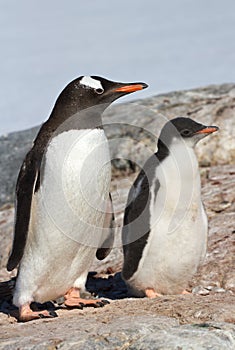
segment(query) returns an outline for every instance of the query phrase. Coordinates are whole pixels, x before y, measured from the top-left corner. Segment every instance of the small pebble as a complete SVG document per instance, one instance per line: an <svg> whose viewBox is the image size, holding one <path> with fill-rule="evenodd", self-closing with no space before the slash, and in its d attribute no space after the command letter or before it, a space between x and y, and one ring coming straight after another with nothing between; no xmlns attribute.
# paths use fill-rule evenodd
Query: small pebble
<svg viewBox="0 0 235 350"><path fill-rule="evenodd" d="M219 293L223 293L227 291L226 290L222 288L218 287L214 287L213 290L213 292Z"/></svg>
<svg viewBox="0 0 235 350"><path fill-rule="evenodd" d="M197 286L193 288L192 291L193 294L205 295L209 295L210 293L211 292L207 289L201 286Z"/></svg>

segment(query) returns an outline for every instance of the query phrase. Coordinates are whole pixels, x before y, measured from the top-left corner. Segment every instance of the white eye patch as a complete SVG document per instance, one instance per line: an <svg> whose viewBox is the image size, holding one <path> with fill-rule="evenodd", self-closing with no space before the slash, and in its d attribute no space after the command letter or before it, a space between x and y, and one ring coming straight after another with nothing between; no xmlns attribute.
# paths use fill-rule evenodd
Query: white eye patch
<svg viewBox="0 0 235 350"><path fill-rule="evenodd" d="M99 89L100 89L104 90L100 81L92 78L89 76L85 76L80 80L80 84L84 85L90 88Z"/></svg>

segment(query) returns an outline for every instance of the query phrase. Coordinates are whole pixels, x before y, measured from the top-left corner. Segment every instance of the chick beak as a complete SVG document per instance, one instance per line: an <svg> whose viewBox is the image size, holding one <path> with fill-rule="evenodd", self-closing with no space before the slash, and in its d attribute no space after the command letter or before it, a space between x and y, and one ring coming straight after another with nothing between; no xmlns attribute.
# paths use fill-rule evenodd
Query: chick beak
<svg viewBox="0 0 235 350"><path fill-rule="evenodd" d="M220 129L216 126L210 126L206 127L196 132L195 134L209 134L217 131Z"/></svg>

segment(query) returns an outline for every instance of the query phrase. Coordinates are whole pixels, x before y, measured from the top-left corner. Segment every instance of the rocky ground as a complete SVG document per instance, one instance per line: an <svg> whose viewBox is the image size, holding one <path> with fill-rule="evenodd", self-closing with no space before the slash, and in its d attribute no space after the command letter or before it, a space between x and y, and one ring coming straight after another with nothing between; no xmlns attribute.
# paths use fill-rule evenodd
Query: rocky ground
<svg viewBox="0 0 235 350"><path fill-rule="evenodd" d="M66 310L63 305L52 304L46 305L57 311L59 317L54 319L43 319L23 324L16 321L11 303L11 297L14 280L7 282L15 273L7 273L5 266L11 244L13 228L13 213L11 185L7 185L1 190L2 206L0 212L0 286L0 348L5 349L149 349L235 349L235 246L234 241L235 225L235 170L234 121L233 110L235 103L235 85L229 84L220 86L169 94L115 107L116 119L127 113L126 123L139 126L133 131L132 125L128 132L120 123L110 133L110 139L121 136L120 148L112 146L113 157L122 157L120 149L126 152L125 160L114 160L112 191L116 213L116 238L114 251L102 262L94 261L87 283L87 289L99 296L110 300L110 304L98 309L88 308L81 310ZM154 149L154 135L146 134L146 130L158 130L152 113L155 108L168 117L179 115L189 115L195 119L205 123L218 125L221 129L219 135L214 135L199 146L197 151L201 166L202 194L209 220L209 232L208 251L205 261L189 284L190 295L166 296L154 300L129 298L125 285L120 276L122 261L120 238L122 216L128 190L136 175L136 168L129 160L135 161L138 155L140 166L149 151L142 149L142 143L146 143L148 150ZM11 164L7 171L3 172L5 183L10 183L15 164ZM21 157L27 146L21 147L15 145L14 157ZM11 158L13 145L9 151L5 150L5 159ZM27 138L31 132L27 131L24 141L29 145ZM137 140L135 144L131 141L132 132ZM15 135L13 139L23 139L23 136ZM11 136L5 136L5 143L7 138L12 141ZM133 109L137 112L132 115Z"/></svg>

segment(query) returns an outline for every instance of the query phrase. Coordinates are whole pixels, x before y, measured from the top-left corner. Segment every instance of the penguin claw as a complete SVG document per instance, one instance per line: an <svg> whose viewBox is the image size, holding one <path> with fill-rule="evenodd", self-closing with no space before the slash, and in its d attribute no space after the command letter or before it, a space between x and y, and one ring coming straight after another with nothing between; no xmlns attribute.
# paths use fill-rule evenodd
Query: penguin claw
<svg viewBox="0 0 235 350"><path fill-rule="evenodd" d="M74 305L76 304L71 305L65 304L65 306L69 309L76 309L83 310L83 307L86 306L82 303L77 303L79 304Z"/></svg>
<svg viewBox="0 0 235 350"><path fill-rule="evenodd" d="M55 311L51 311L47 313L49 314L48 315L46 314L40 313L38 314L39 318L53 318L58 317L57 313Z"/></svg>
<svg viewBox="0 0 235 350"><path fill-rule="evenodd" d="M110 302L109 301L105 299L101 299L101 300L96 302L95 307L103 307L108 304L110 304Z"/></svg>
<svg viewBox="0 0 235 350"><path fill-rule="evenodd" d="M50 316L56 318L54 317L58 317L58 314L54 311L50 311L49 314Z"/></svg>
<svg viewBox="0 0 235 350"><path fill-rule="evenodd" d="M102 301L100 301L94 304L94 306L95 308L104 307L104 303L103 305Z"/></svg>
<svg viewBox="0 0 235 350"><path fill-rule="evenodd" d="M81 310L83 310L84 304L80 303L82 304L78 304L77 306L72 306L70 307L71 309L74 308Z"/></svg>

